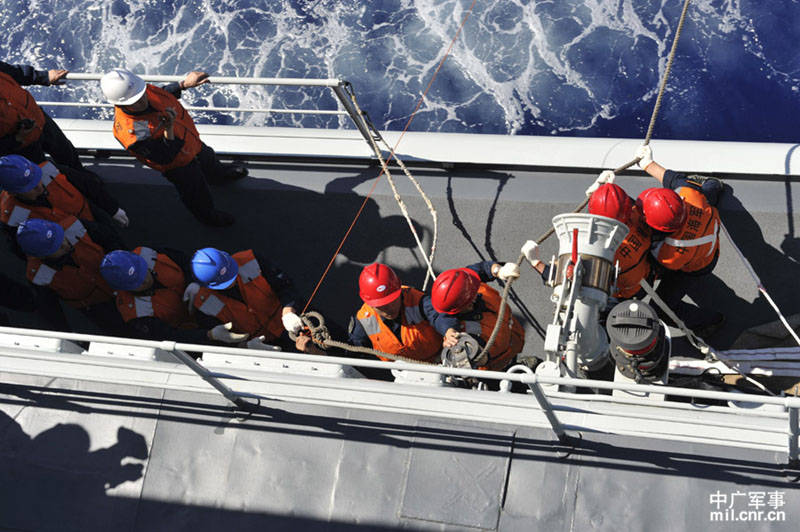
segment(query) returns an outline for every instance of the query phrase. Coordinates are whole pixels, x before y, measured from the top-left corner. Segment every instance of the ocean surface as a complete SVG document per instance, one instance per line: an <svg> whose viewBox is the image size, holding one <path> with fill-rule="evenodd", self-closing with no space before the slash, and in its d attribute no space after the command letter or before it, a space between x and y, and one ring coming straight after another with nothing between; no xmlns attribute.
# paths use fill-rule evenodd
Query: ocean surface
<svg viewBox="0 0 800 532"><path fill-rule="evenodd" d="M182 74L198 68L219 76L341 78L352 82L360 104L379 129L403 130L473 0L129 0L0 0L3 60L47 69L61 67L77 72L102 72L120 65L147 74ZM479 0L411 125L410 130L506 134L644 138L683 5L681 0ZM800 0L696 0L691 3L653 138L793 142L800 138L800 56L797 33L800 26ZM322 109L336 109L336 101L327 90L219 85L186 92L184 99L195 105ZM343 118L333 116L197 113L198 122L338 128L348 126ZM98 82L71 82L63 89L36 89L39 99L102 100ZM55 116L108 117L108 110L71 108L52 111Z"/></svg>

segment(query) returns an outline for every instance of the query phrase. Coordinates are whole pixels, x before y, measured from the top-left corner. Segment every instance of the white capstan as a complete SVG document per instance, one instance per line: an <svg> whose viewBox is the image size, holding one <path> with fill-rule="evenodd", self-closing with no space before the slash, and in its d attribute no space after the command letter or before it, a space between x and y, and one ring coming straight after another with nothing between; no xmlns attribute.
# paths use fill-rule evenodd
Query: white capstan
<svg viewBox="0 0 800 532"><path fill-rule="evenodd" d="M143 79L127 69L122 68L118 68L110 71L103 76L100 81L102 90L105 97L109 102L115 105L129 105L134 103L140 99L145 92L146 88L146 84Z"/></svg>

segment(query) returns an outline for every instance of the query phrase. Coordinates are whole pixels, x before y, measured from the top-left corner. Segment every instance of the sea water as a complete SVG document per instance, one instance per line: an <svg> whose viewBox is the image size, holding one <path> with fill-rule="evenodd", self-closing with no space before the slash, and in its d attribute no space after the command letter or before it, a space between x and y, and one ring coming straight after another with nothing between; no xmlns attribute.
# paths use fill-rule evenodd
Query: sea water
<svg viewBox="0 0 800 532"><path fill-rule="evenodd" d="M103 72L118 65L146 74L182 74L197 68L218 76L342 78L352 82L360 103L379 129L402 130L470 8L473 0L0 0L1 59L45 69L63 67L75 72ZM682 9L683 0L478 0L409 129L416 131L641 138L645 135ZM690 6L653 138L795 142L798 136L800 55L797 51L800 1L694 0ZM335 109L337 104L328 90L218 85L187 92L183 98L193 105ZM204 112L195 115L198 122L337 128L350 127L344 118L333 116ZM98 83L71 82L63 89L33 89L48 99L102 100ZM109 110L65 108L51 111L56 117L109 118Z"/></svg>

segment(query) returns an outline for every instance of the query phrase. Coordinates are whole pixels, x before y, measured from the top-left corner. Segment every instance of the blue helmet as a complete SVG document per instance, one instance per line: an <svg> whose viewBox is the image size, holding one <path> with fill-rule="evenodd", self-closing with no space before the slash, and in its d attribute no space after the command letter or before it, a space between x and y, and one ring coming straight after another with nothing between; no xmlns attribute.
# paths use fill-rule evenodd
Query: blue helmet
<svg viewBox="0 0 800 532"><path fill-rule="evenodd" d="M17 241L20 247L25 254L30 256L39 258L51 255L58 251L64 239L64 229L58 224L47 220L39 219L28 219L19 224L17 231Z"/></svg>
<svg viewBox="0 0 800 532"><path fill-rule="evenodd" d="M208 247L196 251L192 258L191 265L193 274L196 280L203 286L216 290L221 290L229 287L236 279L238 272L238 265L234 259L226 252L213 248Z"/></svg>
<svg viewBox="0 0 800 532"><path fill-rule="evenodd" d="M116 250L105 255L100 265L100 273L112 289L131 291L142 285L148 273L148 265L144 258L132 252L120 250Z"/></svg>
<svg viewBox="0 0 800 532"><path fill-rule="evenodd" d="M42 173L41 168L24 157L19 155L9 155L0 158L0 188L4 189L11 193L23 193L31 190L38 185L42 177Z"/></svg>

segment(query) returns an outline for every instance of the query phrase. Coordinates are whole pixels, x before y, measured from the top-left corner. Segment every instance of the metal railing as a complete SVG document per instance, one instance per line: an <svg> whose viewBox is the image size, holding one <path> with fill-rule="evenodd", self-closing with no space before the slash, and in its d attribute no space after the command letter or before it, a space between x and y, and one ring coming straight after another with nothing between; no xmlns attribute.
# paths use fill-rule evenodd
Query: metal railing
<svg viewBox="0 0 800 532"><path fill-rule="evenodd" d="M290 109L247 107L185 106L186 110L195 111L301 114L334 115L349 116L353 124L368 143L372 135L363 118L359 115L347 93L348 89L352 90L349 82L339 79L272 78L258 78L211 76L208 79L211 84L224 85L290 86L299 87L318 87L329 88L334 94L342 108L338 110L306 109ZM52 101L36 101L40 106L113 108L115 106L106 102L94 101L70 102ZM140 75L147 83L168 83L182 81L186 76L164 75ZM65 79L75 81L99 81L104 74L93 73L68 73Z"/></svg>
<svg viewBox="0 0 800 532"><path fill-rule="evenodd" d="M367 368L380 368L467 378L490 379L507 382L518 382L528 386L549 426L561 443L569 444L575 441L566 431L600 431L623 435L647 436L634 429L599 429L588 421L594 416L614 416L636 420L643 419L652 422L677 422L724 429L752 430L786 435L788 460L791 466L798 466L798 446L800 397L777 397L592 380L538 376L529 372L496 372L339 357L332 357L275 351L265 351L182 343L170 341L154 341L5 327L0 327L0 333L19 336L111 344L162 350L174 356L176 361L187 367L241 409L252 410L255 406L250 400L269 396L233 390L236 382L264 382L250 374L246 377L225 373L212 372L186 353L190 352L281 360L285 362L308 362ZM724 407L706 407L702 410L694 409L691 416L678 416L679 411L690 407L684 403L660 402L631 398L620 400L606 395L553 393L545 394L542 384L667 395L677 397L781 406L789 412L763 413ZM735 447L754 448L770 448L748 442L728 441L703 436L683 437L664 432L659 438L722 444ZM469 398L485 405L508 406L507 399L518 394L476 392ZM643 407L642 413L631 410L609 412L590 406L596 401ZM106 368L129 368L128 362L90 360L87 356L86 364ZM775 423L785 422L784 429L776 428L749 427L745 422L760 418ZM20 353L25 347L12 348L13 355L31 359L54 360L53 354ZM724 412L740 418L743 423L720 421L707 414ZM565 423L561 418L575 413L577 408L585 419L582 423ZM140 385L171 389L167 383L139 382ZM566 398L575 403L555 405L550 398ZM70 375L42 369L50 376L77 378ZM420 394L435 393L425 388ZM15 372L5 367L2 371Z"/></svg>

